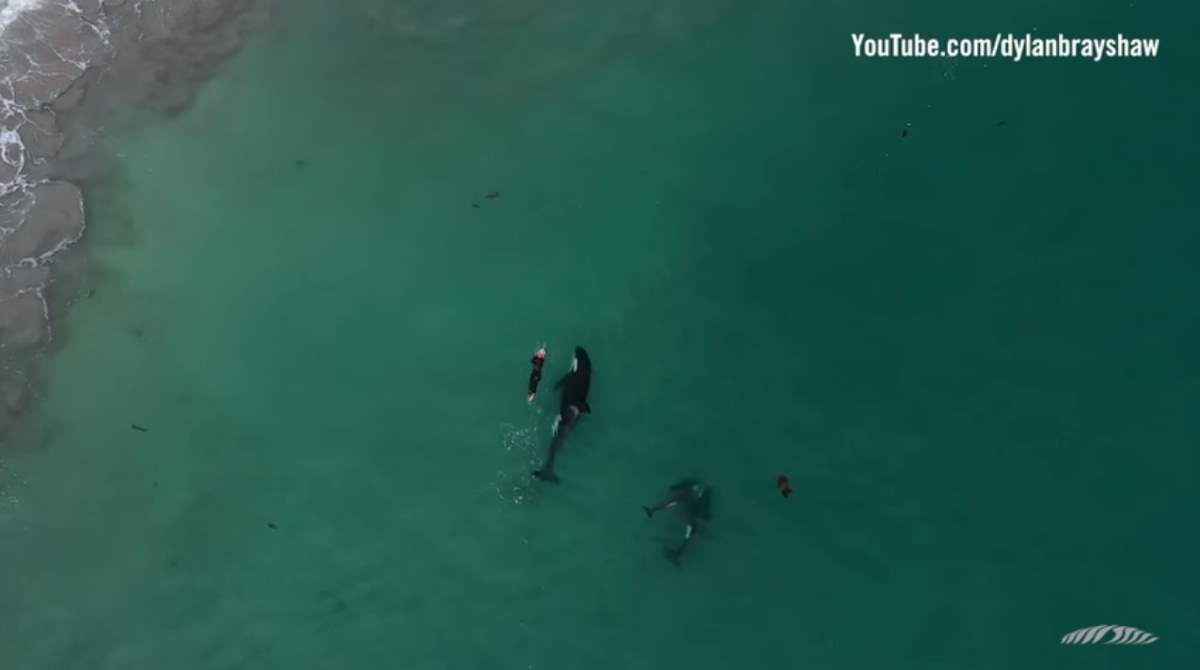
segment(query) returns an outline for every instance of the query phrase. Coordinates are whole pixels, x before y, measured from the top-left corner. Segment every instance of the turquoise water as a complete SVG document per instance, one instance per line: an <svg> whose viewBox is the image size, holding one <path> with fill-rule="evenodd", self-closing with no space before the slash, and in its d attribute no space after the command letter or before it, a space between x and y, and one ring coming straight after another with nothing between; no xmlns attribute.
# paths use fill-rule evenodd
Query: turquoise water
<svg viewBox="0 0 1200 670"><path fill-rule="evenodd" d="M29 668L1017 668L1187 667L1199 658L1195 525L1197 318L1195 75L1182 55L1124 63L866 62L850 58L850 31L990 32L1029 27L1174 36L1177 18L1115 3L1073 19L1063 11L1009 6L1002 17L949 6L915 12L869 6L718 3L416 7L402 23L391 4L359 0L332 8L298 2L205 88L190 111L109 141L121 169L89 188L95 296L78 304L60 330L66 343L43 364L43 399L6 447L0 515L0 667ZM548 387L579 343L596 365L591 407L559 461L562 486L533 485L526 474L543 458L556 405ZM675 569L659 552L680 533L678 518L645 519L639 508L686 475L702 476L716 489L715 520ZM1150 648L1062 648L1061 635L1102 622L1138 626L1162 638ZM551 350L542 400L532 409L523 401L529 354L543 340ZM797 491L785 501L773 486L784 472Z"/></svg>

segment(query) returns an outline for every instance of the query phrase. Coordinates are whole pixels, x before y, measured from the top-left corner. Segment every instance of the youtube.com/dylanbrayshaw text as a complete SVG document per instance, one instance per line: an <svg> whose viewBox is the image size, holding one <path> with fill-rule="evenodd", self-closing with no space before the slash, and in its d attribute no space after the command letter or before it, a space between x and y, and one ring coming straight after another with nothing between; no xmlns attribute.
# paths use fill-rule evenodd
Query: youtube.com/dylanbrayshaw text
<svg viewBox="0 0 1200 670"><path fill-rule="evenodd" d="M872 37L862 33L850 34L854 56L862 58L1000 58L1017 62L1027 59L1046 58L1084 58L1097 62L1107 58L1156 58L1159 50L1159 38L1132 38L1119 34L1114 37L1088 38L1068 37L1061 33L1056 36L1038 36L1028 33L1021 35L996 33L993 37L979 38L954 38L944 39L925 37L919 34L907 35L892 33L882 37Z"/></svg>

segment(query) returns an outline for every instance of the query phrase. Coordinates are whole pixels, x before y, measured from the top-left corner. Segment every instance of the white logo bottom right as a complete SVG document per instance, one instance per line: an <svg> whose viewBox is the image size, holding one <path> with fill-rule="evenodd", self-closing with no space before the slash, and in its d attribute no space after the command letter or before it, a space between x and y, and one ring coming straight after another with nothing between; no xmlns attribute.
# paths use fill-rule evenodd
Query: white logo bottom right
<svg viewBox="0 0 1200 670"><path fill-rule="evenodd" d="M1160 638L1150 633L1134 627L1114 625L1098 625L1076 630L1062 637L1061 644L1070 645L1110 644L1127 645L1146 645L1154 643Z"/></svg>

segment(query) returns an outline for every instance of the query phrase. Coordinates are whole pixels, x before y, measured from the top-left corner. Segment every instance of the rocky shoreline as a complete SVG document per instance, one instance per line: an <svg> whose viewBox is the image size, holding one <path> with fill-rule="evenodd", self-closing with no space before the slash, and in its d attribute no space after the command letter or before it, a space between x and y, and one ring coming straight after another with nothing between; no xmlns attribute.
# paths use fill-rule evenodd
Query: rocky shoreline
<svg viewBox="0 0 1200 670"><path fill-rule="evenodd" d="M197 87L236 51L250 31L264 24L271 11L268 0L10 0L0 34L0 435L4 434L32 397L31 366L55 338L51 317L74 297L55 284L64 261L86 263L85 200L89 180L99 176L96 137L104 129L133 123L128 113L135 110L158 116L177 113L187 107Z"/></svg>

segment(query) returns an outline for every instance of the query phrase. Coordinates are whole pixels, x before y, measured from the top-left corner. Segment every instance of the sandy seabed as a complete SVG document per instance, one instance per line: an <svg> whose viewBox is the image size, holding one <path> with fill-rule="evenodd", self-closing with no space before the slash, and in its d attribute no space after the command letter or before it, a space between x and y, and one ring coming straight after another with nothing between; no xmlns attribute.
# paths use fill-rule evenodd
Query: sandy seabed
<svg viewBox="0 0 1200 670"><path fill-rule="evenodd" d="M67 262L86 262L86 253L74 249L85 234L85 197L90 179L101 176L100 137L106 127L120 127L132 109L161 114L175 113L187 106L196 87L236 50L250 27L261 25L270 12L266 2L255 0L10 0L0 11L0 254L0 434L7 429L33 392L29 365L54 339L51 317L87 290L64 280L57 270Z"/></svg>

